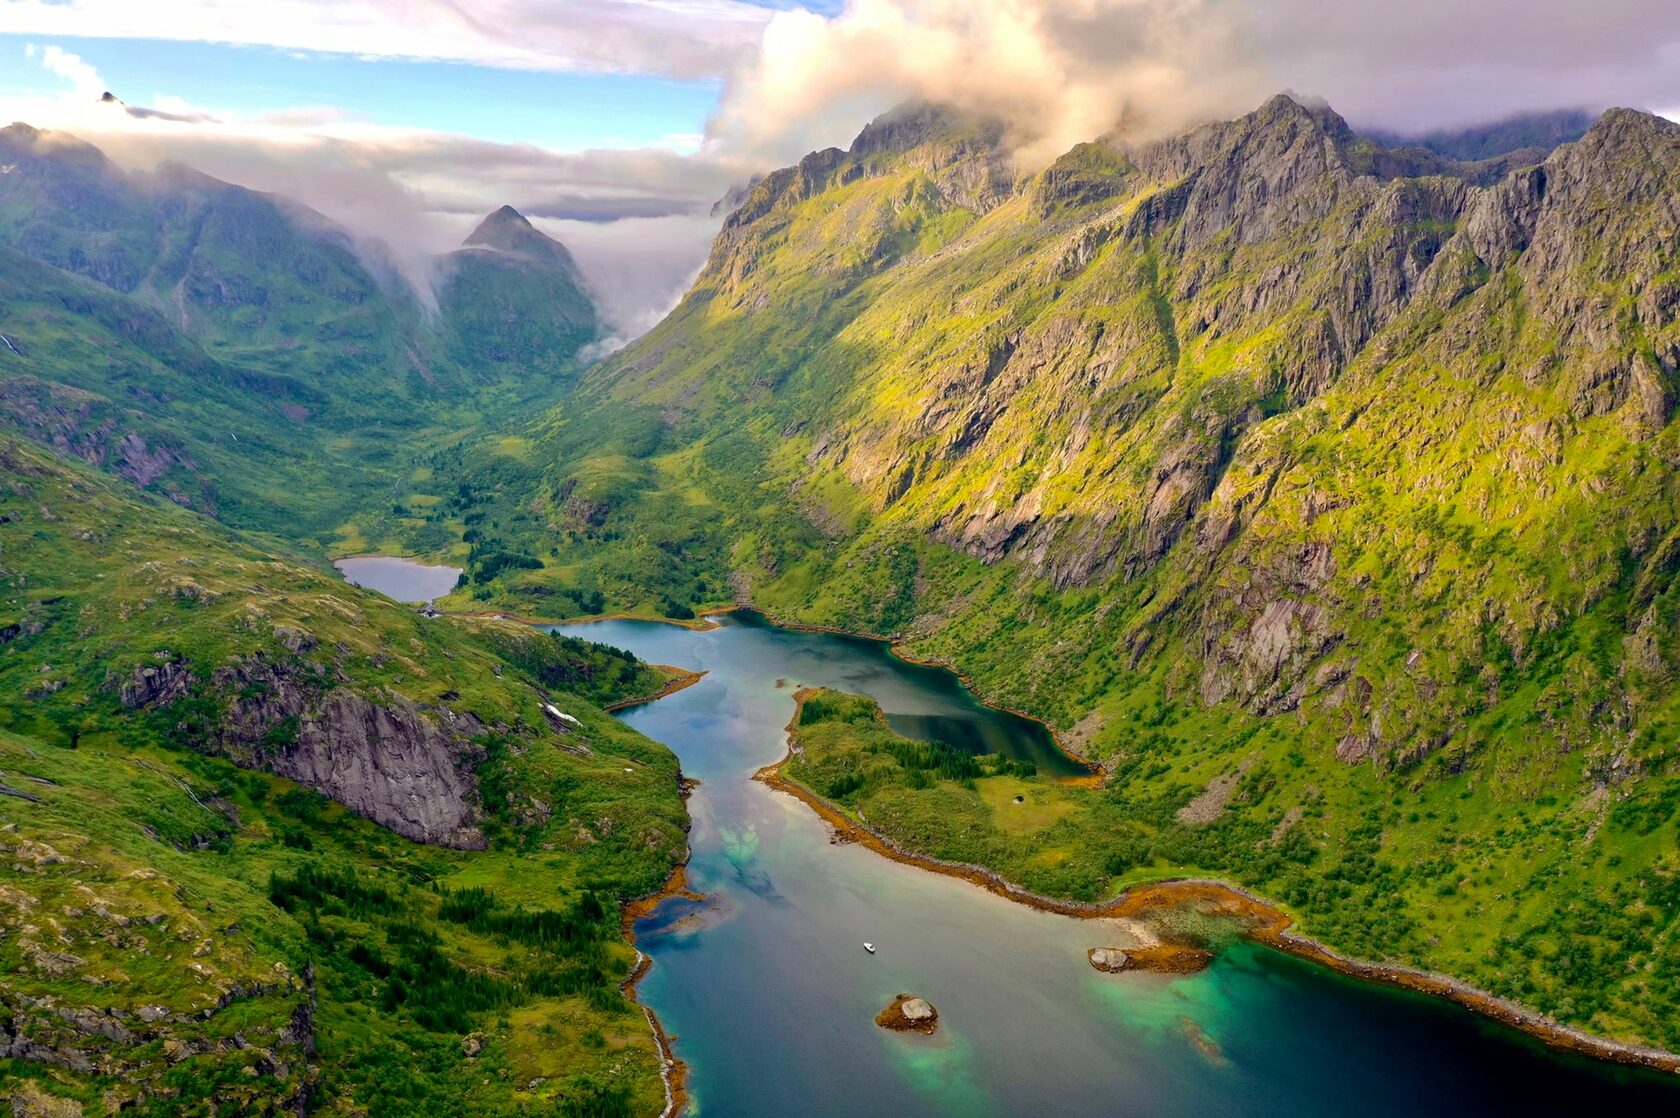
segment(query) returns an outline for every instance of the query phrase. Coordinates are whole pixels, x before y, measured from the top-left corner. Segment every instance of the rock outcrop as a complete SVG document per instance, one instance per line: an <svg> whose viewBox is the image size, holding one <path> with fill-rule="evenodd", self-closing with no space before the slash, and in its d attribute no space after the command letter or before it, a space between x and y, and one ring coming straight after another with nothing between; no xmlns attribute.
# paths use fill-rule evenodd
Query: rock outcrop
<svg viewBox="0 0 1680 1118"><path fill-rule="evenodd" d="M192 728L202 746L244 765L289 778L410 839L464 849L482 849L485 841L478 825L480 808L475 772L485 753L480 740L488 728L476 716L441 706L425 706L393 691L371 697L346 685L332 683L313 665L296 658L274 660L258 654L219 667L210 674L208 694L222 702L222 714L213 726ZM137 667L120 685L121 702L130 709L164 707L194 691L199 680L187 663L170 661ZM314 648L315 638L299 629L279 627L276 642L297 652Z"/></svg>
<svg viewBox="0 0 1680 1118"><path fill-rule="evenodd" d="M216 670L211 679L214 692L231 697L215 737L216 748L238 763L270 771L317 790L362 815L414 840L471 850L483 848L475 770L485 754L478 740L487 730L478 717L441 707L426 707L392 691L373 698L345 686L319 687L286 664L251 657Z"/></svg>
<svg viewBox="0 0 1680 1118"><path fill-rule="evenodd" d="M1212 960L1212 952L1193 946L1169 943L1156 943L1132 948L1102 947L1090 949L1086 955L1093 968L1108 973L1120 973L1128 971L1143 971L1161 974L1191 974L1204 969Z"/></svg>
<svg viewBox="0 0 1680 1118"><path fill-rule="evenodd" d="M880 1027L894 1031L910 1031L931 1035L937 1028L939 1016L936 1008L923 998L907 993L901 993L875 1017L875 1021Z"/></svg>
<svg viewBox="0 0 1680 1118"><path fill-rule="evenodd" d="M119 688L120 701L127 709L138 709L165 705L187 694L197 681L189 665L175 660L166 660L156 665L142 665L135 668L128 679L121 682Z"/></svg>
<svg viewBox="0 0 1680 1118"><path fill-rule="evenodd" d="M1115 947L1099 947L1090 949L1087 953L1088 960L1093 968L1108 973L1116 973L1126 970L1130 964L1127 949Z"/></svg>

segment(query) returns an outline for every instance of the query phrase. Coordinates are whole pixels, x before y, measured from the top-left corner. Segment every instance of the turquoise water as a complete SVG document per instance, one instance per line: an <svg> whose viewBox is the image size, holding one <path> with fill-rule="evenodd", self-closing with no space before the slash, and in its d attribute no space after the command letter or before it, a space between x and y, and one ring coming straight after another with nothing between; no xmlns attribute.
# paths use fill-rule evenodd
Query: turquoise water
<svg viewBox="0 0 1680 1118"><path fill-rule="evenodd" d="M462 572L460 568L423 564L411 559L386 556L365 556L338 560L333 564L351 584L379 592L400 602L427 602L451 592Z"/></svg>
<svg viewBox="0 0 1680 1118"><path fill-rule="evenodd" d="M1575 1107L1676 1113L1680 1082L1556 1055L1446 1003L1353 982L1265 949L1244 945L1224 952L1205 973L1181 978L1100 974L1085 962L1086 949L1116 941L1104 922L1069 919L1018 906L961 881L893 863L854 845L831 845L828 828L805 805L750 780L753 771L781 757L798 686L825 685L873 695L901 730L927 726L972 748L1040 756L1043 728L977 704L949 674L901 664L876 643L777 629L748 614L724 616L711 632L627 620L564 627L564 631L632 650L647 660L708 671L699 684L623 714L625 721L674 749L700 784L693 797L691 882L708 901L670 900L637 926L638 943L655 961L640 994L661 1018L690 1070L696 1113L731 1118L912 1114L965 1116L1414 1115L1548 1114ZM938 1006L942 1025L934 1037L884 1032L872 1018L899 991L920 994Z"/></svg>

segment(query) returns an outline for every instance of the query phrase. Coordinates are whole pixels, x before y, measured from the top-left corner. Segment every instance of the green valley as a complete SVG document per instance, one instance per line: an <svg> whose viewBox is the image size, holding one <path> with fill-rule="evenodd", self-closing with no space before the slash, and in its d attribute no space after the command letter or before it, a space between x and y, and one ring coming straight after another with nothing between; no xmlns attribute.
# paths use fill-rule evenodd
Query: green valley
<svg viewBox="0 0 1680 1118"><path fill-rule="evenodd" d="M0 160L12 168L0 185L0 423L226 522L339 554L376 548L428 551L448 545L461 532L415 501L395 508L391 496L417 479L416 457L561 399L579 370L578 352L601 333L595 310L570 254L507 206L486 218L458 251L428 262L425 283L400 275L385 245L361 241L296 202L230 185L172 163L149 173L125 171L74 137L15 124L0 131Z"/></svg>
<svg viewBox="0 0 1680 1118"><path fill-rule="evenodd" d="M21 1114L670 1114L703 1095L775 1115L809 1099L848 1114L847 1077L893 1060L871 1101L930 1084L1037 1094L1040 1057L977 1047L997 1008L956 1000L937 1048L894 1048L839 1015L877 981L924 974L961 1000L1009 950L1046 990L1077 991L1082 1060L1121 1081L1152 1069L1234 1098L1281 1065L1256 1040L1315 1036L1245 1020L1221 1049L1219 996L1181 1012L1092 970L1064 925L1043 939L995 912L996 941L950 922L971 955L911 943L917 887L828 847L749 779L802 690L782 776L904 852L981 868L1046 897L1089 904L1173 878L1219 879L1275 904L1302 934L1350 957L1447 976L1619 1045L1680 1050L1680 124L1633 109L1539 115L1410 141L1356 130L1320 101L1280 94L1244 116L1144 138L1133 120L1044 164L1022 160L1019 126L923 100L732 192L705 267L663 321L619 351L575 258L511 206L493 210L455 250L415 262L300 205L167 163L132 171L61 131L0 130L0 930L0 1111ZM364 553L449 559L461 581L422 612L343 582L325 559ZM630 988L655 956L654 998L700 1028L692 1101L663 1031ZM704 785L695 795L695 890L632 921L691 858L677 749ZM656 662L518 621L597 620ZM1242 1005L1294 1004L1247 955ZM1091 772L1058 776L1046 734L1040 720ZM1212 1105L1151 1080L1137 1104ZM1522 1076L1533 1053L1498 1049L1495 1076ZM929 890L935 916L988 910ZM853 1067L807 1067L830 1040Z"/></svg>

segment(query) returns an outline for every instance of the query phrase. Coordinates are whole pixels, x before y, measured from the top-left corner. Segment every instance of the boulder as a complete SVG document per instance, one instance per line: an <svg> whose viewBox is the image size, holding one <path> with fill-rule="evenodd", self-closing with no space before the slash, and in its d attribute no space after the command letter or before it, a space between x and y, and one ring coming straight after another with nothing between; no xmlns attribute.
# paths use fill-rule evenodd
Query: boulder
<svg viewBox="0 0 1680 1118"><path fill-rule="evenodd" d="M1090 949L1087 954L1091 966L1106 973L1117 973L1128 968L1130 961L1127 951L1117 947L1099 947Z"/></svg>
<svg viewBox="0 0 1680 1118"><path fill-rule="evenodd" d="M1111 947L1092 948L1086 955L1094 968L1109 973L1135 970L1178 975L1198 972L1206 967L1212 958L1212 953L1206 949L1182 944L1159 943L1151 945L1127 949Z"/></svg>

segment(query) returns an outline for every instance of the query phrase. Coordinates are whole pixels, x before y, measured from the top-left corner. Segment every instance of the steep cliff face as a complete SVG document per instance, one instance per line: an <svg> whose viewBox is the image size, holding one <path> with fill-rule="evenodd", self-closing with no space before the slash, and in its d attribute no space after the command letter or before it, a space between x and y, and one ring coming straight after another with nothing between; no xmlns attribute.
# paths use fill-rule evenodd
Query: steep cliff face
<svg viewBox="0 0 1680 1118"><path fill-rule="evenodd" d="M180 727L184 737L243 766L268 771L315 790L407 838L462 849L482 849L486 843L478 824L482 814L475 773L485 754L483 740L489 729L476 715L418 703L393 690L370 697L333 680L317 663L281 653L258 652L212 668L206 686L199 686L193 670L181 661L139 666L120 686L121 701L130 709L165 709L178 700L198 697L213 704L214 714ZM297 630L288 630L291 642L313 648L315 639Z"/></svg>
<svg viewBox="0 0 1680 1118"><path fill-rule="evenodd" d="M1480 657L1486 624L1517 648L1611 592L1604 578L1578 583L1541 572L1562 549L1578 572L1644 551L1667 532L1668 508L1599 489L1569 492L1587 469L1625 477L1654 452L1668 493L1665 444L1675 375L1673 240L1678 128L1649 115L1617 109L1534 165L1465 164L1416 148L1393 152L1354 135L1335 113L1278 96L1248 116L1139 148L1114 137L1079 147L1039 175L1010 178L999 132L923 108L871 125L849 152L826 151L766 178L728 222L706 270L673 316L590 380L601 407L659 406L671 430L664 445L719 445L721 430L758 431L759 468L831 539L835 505L873 541L906 531L1069 593L1089 587L1118 602L1148 600L1111 634L1135 664L1169 646L1193 656L1202 699L1277 714L1356 675L1366 686L1410 688L1401 648L1376 670L1368 651L1338 654L1376 614L1413 619L1434 600L1421 586L1373 589L1371 567L1388 564L1402 528L1431 504L1480 517L1476 533L1507 534L1515 550L1470 565L1481 618L1455 618L1444 637L1401 622L1459 671ZM772 584L791 558L760 547L757 580ZM1405 716L1371 739L1379 752L1419 731ZM561 434L556 457L589 443L580 432ZM1527 590L1539 580L1547 604L1537 611Z"/></svg>
<svg viewBox="0 0 1680 1118"><path fill-rule="evenodd" d="M345 688L332 689L311 703L300 689L260 665L247 664L220 670L216 683L248 689L254 681L272 680L269 691L257 700L235 700L230 709L223 746L237 760L312 787L356 812L410 839L465 849L481 849L486 845L478 823L481 811L475 770L484 757L484 724L473 714L457 714L445 707L428 710L398 694L376 702Z"/></svg>
<svg viewBox="0 0 1680 1118"><path fill-rule="evenodd" d="M562 735L541 713L542 692L501 671L503 663L463 632L353 593L326 574L271 560L189 518L124 500L17 441L0 441L10 488L0 494L12 540L2 553L0 574L31 599L31 607L0 629L12 633L4 678L19 678L18 691L52 698L41 710L13 712L20 730L47 716L75 729L77 703L109 704L150 717L174 742L295 781L410 839L462 849L483 849L485 811L476 776L492 739L555 750ZM100 635L98 642L77 642L76 632Z"/></svg>

